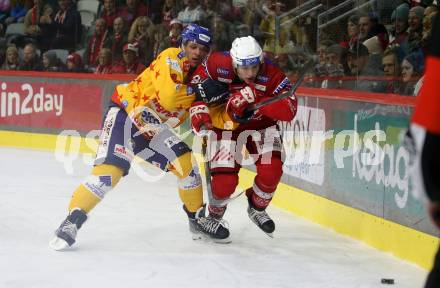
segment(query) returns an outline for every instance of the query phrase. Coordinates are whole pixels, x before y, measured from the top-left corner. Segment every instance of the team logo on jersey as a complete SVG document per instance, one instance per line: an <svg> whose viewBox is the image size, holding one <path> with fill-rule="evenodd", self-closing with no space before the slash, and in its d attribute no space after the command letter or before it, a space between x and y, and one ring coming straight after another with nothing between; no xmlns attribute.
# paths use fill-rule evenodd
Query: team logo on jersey
<svg viewBox="0 0 440 288"><path fill-rule="evenodd" d="M103 176L90 175L84 182L83 184L86 188L100 199L104 199L103 198L107 192L111 190L112 186L112 176L110 175L101 175Z"/></svg>
<svg viewBox="0 0 440 288"><path fill-rule="evenodd" d="M169 137L164 140L165 145L169 148L171 148L177 144L181 142L181 139L175 135Z"/></svg>
<svg viewBox="0 0 440 288"><path fill-rule="evenodd" d="M116 144L114 148L113 154L118 157L130 162L133 159L134 155L134 154L123 146L118 144Z"/></svg>
<svg viewBox="0 0 440 288"><path fill-rule="evenodd" d="M257 75L257 80L263 83L267 83L269 81L269 77L261 75L259 75L258 77Z"/></svg>
<svg viewBox="0 0 440 288"><path fill-rule="evenodd" d="M290 86L291 84L288 78L286 77L285 77L282 82L278 85L274 91L274 94L278 94L278 93L289 85Z"/></svg>
<svg viewBox="0 0 440 288"><path fill-rule="evenodd" d="M228 76L230 72L228 69L221 68L217 68L217 73L221 75Z"/></svg>
<svg viewBox="0 0 440 288"><path fill-rule="evenodd" d="M176 71L180 73L182 73L182 68L180 66L178 61L174 59L172 59L169 57L167 57L166 60L167 65L170 66L171 69Z"/></svg>
<svg viewBox="0 0 440 288"><path fill-rule="evenodd" d="M117 110L114 109L109 111L103 125L102 130L99 141L101 146L105 148L106 147L108 146L113 126L116 119Z"/></svg>
<svg viewBox="0 0 440 288"><path fill-rule="evenodd" d="M254 85L256 89L262 91L266 91L266 86L264 85L258 84L256 84Z"/></svg>
<svg viewBox="0 0 440 288"><path fill-rule="evenodd" d="M127 100L123 100L121 103L121 105L124 107L122 108L126 108L128 105L128 101Z"/></svg>
<svg viewBox="0 0 440 288"><path fill-rule="evenodd" d="M160 118L164 119L168 119L172 117L179 118L185 113L185 110L183 109L179 109L172 111L167 110L161 106L157 99L152 99L149 103L151 107L151 108ZM161 119L157 120L160 121L160 120Z"/></svg>
<svg viewBox="0 0 440 288"><path fill-rule="evenodd" d="M160 124L161 122L161 120L155 115L149 111L147 110L143 110L141 116L142 121L146 124L146 123L153 124Z"/></svg>
<svg viewBox="0 0 440 288"><path fill-rule="evenodd" d="M109 176L99 176L99 178L100 182L104 184L106 186L110 186L111 188L112 184L112 177L108 175Z"/></svg>
<svg viewBox="0 0 440 288"><path fill-rule="evenodd" d="M190 174L186 177L180 180L178 184L180 189L185 190L187 190L197 188L201 185L201 178L197 171L193 170L198 168L195 168L191 170Z"/></svg>

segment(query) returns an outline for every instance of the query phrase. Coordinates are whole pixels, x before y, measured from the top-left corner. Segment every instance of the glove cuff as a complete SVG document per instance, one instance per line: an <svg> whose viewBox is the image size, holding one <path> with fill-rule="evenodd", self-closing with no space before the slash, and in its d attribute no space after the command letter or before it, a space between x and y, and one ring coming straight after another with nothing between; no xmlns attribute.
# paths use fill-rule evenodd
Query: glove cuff
<svg viewBox="0 0 440 288"><path fill-rule="evenodd" d="M207 105L202 101L196 101L198 102L194 102L189 109L190 117L194 116L194 115L202 113L205 113L209 114L209 109Z"/></svg>

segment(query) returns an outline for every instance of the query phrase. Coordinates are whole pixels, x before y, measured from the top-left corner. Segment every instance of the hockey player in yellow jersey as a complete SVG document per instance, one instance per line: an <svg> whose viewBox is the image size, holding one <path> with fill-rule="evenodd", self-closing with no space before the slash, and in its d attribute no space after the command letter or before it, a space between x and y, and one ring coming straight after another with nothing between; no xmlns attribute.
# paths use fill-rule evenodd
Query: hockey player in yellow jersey
<svg viewBox="0 0 440 288"><path fill-rule="evenodd" d="M211 35L208 29L191 23L183 32L181 48L170 48L165 50L134 80L127 84L117 86L103 123L94 167L90 175L73 193L69 206L69 214L55 232L55 236L49 243L50 247L56 250L62 250L75 243L77 232L87 219L87 215L119 181L124 176L128 174L133 157L136 156L157 166L164 171L169 171L177 176L179 195L189 219L189 226L195 240L205 235L203 229L206 225L200 225L206 218L204 214L202 182L190 148L173 132L172 127L178 127L188 116L188 109L196 97L187 82L195 68L204 60L210 51Z"/></svg>

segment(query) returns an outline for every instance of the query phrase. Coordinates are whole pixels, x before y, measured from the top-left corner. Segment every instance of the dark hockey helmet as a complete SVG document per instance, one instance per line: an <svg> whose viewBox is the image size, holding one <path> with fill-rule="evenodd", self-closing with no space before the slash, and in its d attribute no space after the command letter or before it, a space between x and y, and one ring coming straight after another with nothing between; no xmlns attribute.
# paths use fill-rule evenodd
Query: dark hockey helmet
<svg viewBox="0 0 440 288"><path fill-rule="evenodd" d="M196 24L189 24L182 32L181 36L182 38L182 45L184 45L189 41L198 43L207 47L210 48L210 47L212 43L212 35L208 28L203 27Z"/></svg>

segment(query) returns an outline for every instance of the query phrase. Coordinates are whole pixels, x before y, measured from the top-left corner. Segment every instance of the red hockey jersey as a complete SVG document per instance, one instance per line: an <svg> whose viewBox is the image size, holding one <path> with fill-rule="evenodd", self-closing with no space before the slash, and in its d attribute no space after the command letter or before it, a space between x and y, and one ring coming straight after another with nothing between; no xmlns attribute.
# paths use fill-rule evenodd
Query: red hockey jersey
<svg viewBox="0 0 440 288"><path fill-rule="evenodd" d="M210 112L214 127L227 130L247 130L252 129L256 130L272 126L279 120L284 121L291 121L296 114L297 104L296 98L293 94L291 97L281 100L259 109L254 115L248 123L242 124L233 121L226 112L225 104L219 105L214 107L210 107ZM231 58L228 52L214 52L209 56L204 64L199 66L193 75L191 83L195 84L201 82L208 77L214 80L229 84L230 94L235 93L248 85L245 82L241 81L234 71ZM256 93L256 101L257 103L269 97L273 97L291 89L291 83L284 73L276 66L266 59L261 67L253 85Z"/></svg>

